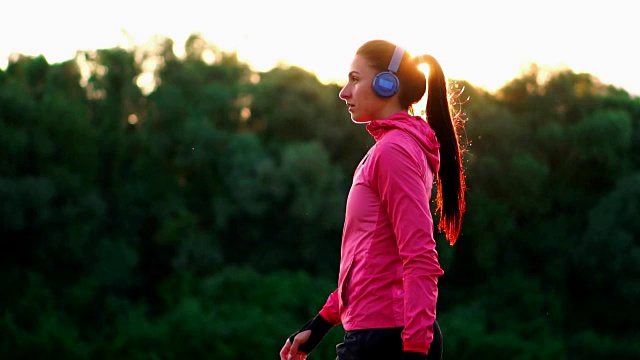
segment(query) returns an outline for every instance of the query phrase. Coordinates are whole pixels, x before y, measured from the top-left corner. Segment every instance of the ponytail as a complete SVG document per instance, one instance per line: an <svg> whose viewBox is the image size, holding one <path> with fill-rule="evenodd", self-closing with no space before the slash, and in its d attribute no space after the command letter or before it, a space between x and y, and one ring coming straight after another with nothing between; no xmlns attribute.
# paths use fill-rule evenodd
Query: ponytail
<svg viewBox="0 0 640 360"><path fill-rule="evenodd" d="M434 57L427 55L423 55L419 58L429 65L428 88L426 111L427 122L434 131L440 144L440 164L437 176L437 185L436 212L440 217L438 229L445 232L446 238L453 247L460 233L463 216L466 208L465 195L466 189L464 171L462 164L462 152L457 131L457 127L462 123L458 113L452 115L449 103L446 81L441 67Z"/></svg>

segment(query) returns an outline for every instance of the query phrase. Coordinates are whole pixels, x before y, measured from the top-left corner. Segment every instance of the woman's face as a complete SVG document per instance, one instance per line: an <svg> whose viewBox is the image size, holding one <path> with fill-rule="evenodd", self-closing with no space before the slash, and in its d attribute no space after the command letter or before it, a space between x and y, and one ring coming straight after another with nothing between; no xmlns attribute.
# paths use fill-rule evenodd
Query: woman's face
<svg viewBox="0 0 640 360"><path fill-rule="evenodd" d="M339 93L339 97L346 102L353 121L360 123L383 118L384 109L387 103L384 99L376 95L373 90L372 85L373 80L377 73L362 56L356 55L352 61L347 83Z"/></svg>

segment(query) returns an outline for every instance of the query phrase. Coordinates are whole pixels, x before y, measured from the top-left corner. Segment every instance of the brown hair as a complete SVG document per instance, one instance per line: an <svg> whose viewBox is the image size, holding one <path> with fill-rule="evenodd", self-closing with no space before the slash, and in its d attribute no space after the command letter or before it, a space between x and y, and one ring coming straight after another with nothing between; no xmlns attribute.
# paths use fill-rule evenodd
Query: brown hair
<svg viewBox="0 0 640 360"><path fill-rule="evenodd" d="M434 131L440 144L440 165L437 176L437 184L436 211L440 216L438 229L444 232L450 244L454 245L460 233L463 215L466 209L465 193L466 189L464 170L462 163L462 156L463 150L459 142L458 129L464 125L459 113L453 111L449 101L456 101L455 96L449 96L446 80L442 68L435 58L429 55L422 55L414 58L405 51L397 73L400 85L397 96L402 107L408 109L422 98L427 87L426 119L428 123ZM388 41L380 40L372 40L364 44L357 50L356 54L364 57L376 71L386 71L396 46ZM428 85L423 72L417 67L424 62L429 66Z"/></svg>

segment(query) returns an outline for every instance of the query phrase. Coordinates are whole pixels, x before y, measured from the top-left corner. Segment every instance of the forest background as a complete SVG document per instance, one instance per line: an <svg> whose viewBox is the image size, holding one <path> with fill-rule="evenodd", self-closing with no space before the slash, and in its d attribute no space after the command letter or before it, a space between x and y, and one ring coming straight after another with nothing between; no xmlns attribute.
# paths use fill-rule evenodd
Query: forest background
<svg viewBox="0 0 640 360"><path fill-rule="evenodd" d="M153 48L85 50L69 61L51 64L42 56L14 56L0 73L0 231L4 249L0 254L0 359L275 359L286 337L317 313L336 283L345 200L355 166L374 141L362 126L352 125L336 84L322 84L314 74L294 66L280 66L260 73L195 33L185 42L184 56L176 56L172 39L159 39ZM564 70L546 71L534 65L493 93L459 79L451 80L452 91L461 93L457 109L465 113L465 163L468 185L468 209L460 238L453 248L438 234L438 249L445 274L440 280L438 318L444 334L444 359L640 359L639 313L640 280L640 99L619 88L601 83L594 75ZM332 359L343 332L338 325L309 358Z"/></svg>

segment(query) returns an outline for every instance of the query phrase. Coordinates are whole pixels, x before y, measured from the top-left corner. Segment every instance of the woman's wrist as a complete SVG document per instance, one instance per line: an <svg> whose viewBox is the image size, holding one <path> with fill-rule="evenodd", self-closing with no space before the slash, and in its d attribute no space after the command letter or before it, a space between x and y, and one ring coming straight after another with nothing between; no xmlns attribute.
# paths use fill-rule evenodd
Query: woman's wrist
<svg viewBox="0 0 640 360"><path fill-rule="evenodd" d="M307 354L308 354L319 344L322 339L326 334L333 326L330 322L325 319L319 314L318 314L301 328L296 332L289 337L289 340L292 344L296 335L303 331L310 330L311 332L309 339L298 347L299 350Z"/></svg>

